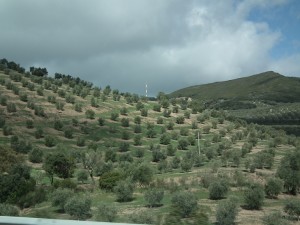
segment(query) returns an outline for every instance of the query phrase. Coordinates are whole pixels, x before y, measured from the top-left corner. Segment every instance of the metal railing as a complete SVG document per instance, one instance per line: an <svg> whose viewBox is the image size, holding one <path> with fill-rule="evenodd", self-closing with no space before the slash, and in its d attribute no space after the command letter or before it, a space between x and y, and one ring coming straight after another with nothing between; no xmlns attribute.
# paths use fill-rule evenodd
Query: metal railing
<svg viewBox="0 0 300 225"><path fill-rule="evenodd" d="M0 225L134 225L132 224L103 222L86 221L70 220L48 219L41 218L21 217L20 217L0 216Z"/></svg>

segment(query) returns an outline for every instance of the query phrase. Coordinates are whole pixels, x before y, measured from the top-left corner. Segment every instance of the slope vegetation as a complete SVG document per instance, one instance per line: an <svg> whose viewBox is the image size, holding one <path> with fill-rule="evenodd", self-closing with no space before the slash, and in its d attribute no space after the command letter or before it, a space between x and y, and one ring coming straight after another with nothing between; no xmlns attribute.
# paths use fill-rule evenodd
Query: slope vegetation
<svg viewBox="0 0 300 225"><path fill-rule="evenodd" d="M290 195L299 193L299 187L291 187L285 184L286 190L281 188L266 199L261 195L259 210L252 210L244 195L254 184L260 188L276 175L281 164L282 179L288 179L289 165L281 163L281 159L287 155L291 156L299 144L299 139L287 136L283 133L269 128L246 123L240 120L231 120L227 112L210 109L196 111L188 100L180 99L171 101L165 96L160 96L159 101L152 101L134 94L122 93L107 86L102 89L82 80L59 74L55 78L33 75L28 72L20 73L5 68L0 75L0 215L15 215L51 218L127 222L143 224L210 224L220 220L220 212L224 207L218 209L218 205L230 203L229 196L236 196L235 204L237 215L232 216L236 224L262 224L263 218L275 210L284 213L285 203L298 198ZM276 179L280 186L283 181Z"/></svg>

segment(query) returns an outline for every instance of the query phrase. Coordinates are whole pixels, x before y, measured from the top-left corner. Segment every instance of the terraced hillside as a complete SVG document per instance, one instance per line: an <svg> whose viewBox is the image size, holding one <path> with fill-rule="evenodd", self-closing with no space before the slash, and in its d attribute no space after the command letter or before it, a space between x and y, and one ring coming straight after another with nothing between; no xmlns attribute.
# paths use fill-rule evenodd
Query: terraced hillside
<svg viewBox="0 0 300 225"><path fill-rule="evenodd" d="M296 224L296 216L287 206L298 204L300 182L298 166L292 167L284 162L299 158L299 138L293 137L267 127L247 124L241 120L230 120L227 114L223 111L205 109L201 112L193 110L188 100L180 99L169 100L167 96L161 95L158 101L152 101L134 94L122 93L107 86L102 89L82 80L59 74L54 78L37 76L6 69L0 72L0 161L0 215L19 215L37 217L142 223L153 224L210 224L227 220L225 211L230 209L237 224L261 224L267 220L283 221L292 224ZM279 186L277 192L269 191L273 181ZM293 185L289 184L290 172L296 173ZM253 203L251 193L262 198Z"/></svg>

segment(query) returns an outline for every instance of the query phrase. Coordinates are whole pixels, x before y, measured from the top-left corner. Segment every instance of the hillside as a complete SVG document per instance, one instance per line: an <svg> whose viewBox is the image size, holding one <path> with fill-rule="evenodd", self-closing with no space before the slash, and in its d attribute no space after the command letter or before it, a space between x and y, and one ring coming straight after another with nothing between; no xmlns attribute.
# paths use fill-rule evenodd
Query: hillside
<svg viewBox="0 0 300 225"><path fill-rule="evenodd" d="M292 77L286 77L277 73L270 71L251 76L227 81L193 86L181 89L170 94L170 97L192 97L193 99L204 100L232 99L239 100L249 100L253 101L258 100L264 100L280 102L300 102L300 78Z"/></svg>
<svg viewBox="0 0 300 225"><path fill-rule="evenodd" d="M160 96L159 101L150 101L145 97L127 93L122 93L107 86L100 88L86 81L57 73L54 78L45 76L33 75L29 72L0 68L0 215L14 215L49 218L126 222L144 224L215 224L233 209L235 224L239 225L262 224L265 218L297 224L295 215L283 209L289 203L298 205L299 199L299 185L293 186L289 185L290 173L300 173L282 162L289 162L299 158L299 139L268 127L245 123L244 121L232 119L226 112L213 109L195 110L186 99L170 100L165 96ZM260 196L259 202L252 202L251 192ZM279 189L269 191L273 181L278 185Z"/></svg>

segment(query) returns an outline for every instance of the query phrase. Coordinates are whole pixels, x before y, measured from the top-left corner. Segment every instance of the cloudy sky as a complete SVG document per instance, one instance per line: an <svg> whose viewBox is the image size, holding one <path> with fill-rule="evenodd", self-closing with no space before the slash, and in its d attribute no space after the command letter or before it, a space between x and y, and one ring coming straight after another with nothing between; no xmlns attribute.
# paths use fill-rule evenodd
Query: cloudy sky
<svg viewBox="0 0 300 225"><path fill-rule="evenodd" d="M50 75L58 72L80 77L85 80L92 81L94 85L104 87L109 84L114 89L136 93L143 94L147 82L150 94L155 95L160 91L168 93L177 89L193 85L242 77L265 71L272 70L288 76L300 76L300 0L294 0L21 0L0 0L0 58L5 58L19 63L27 69L32 65L46 67Z"/></svg>

